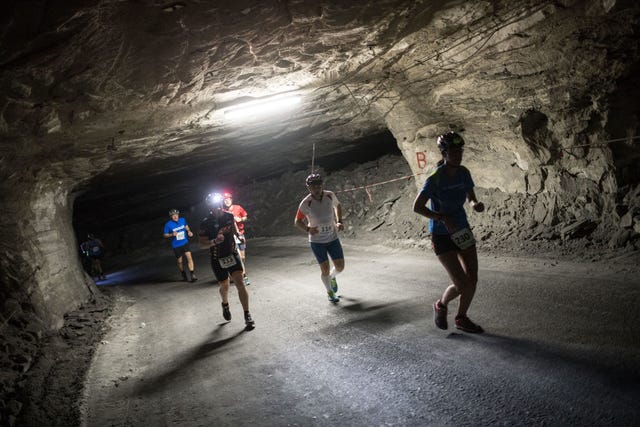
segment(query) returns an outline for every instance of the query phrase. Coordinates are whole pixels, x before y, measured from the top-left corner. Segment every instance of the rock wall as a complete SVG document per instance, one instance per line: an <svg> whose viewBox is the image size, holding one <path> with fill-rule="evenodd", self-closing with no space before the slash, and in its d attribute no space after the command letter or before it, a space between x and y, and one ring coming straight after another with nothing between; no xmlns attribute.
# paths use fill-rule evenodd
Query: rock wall
<svg viewBox="0 0 640 427"><path fill-rule="evenodd" d="M4 189L4 194L9 196L3 205L4 213L0 219L0 223L3 230L3 244L0 248L0 279L3 284L2 294L5 305L1 315L5 319L14 317L14 311L6 306L16 295L20 296L19 303L31 306L35 314L49 328L55 329L61 327L65 313L76 308L88 299L95 290L95 283L83 273L77 254L78 245L71 224L71 211L72 201L67 190L57 181L48 176L42 176L31 184L12 189Z"/></svg>
<svg viewBox="0 0 640 427"><path fill-rule="evenodd" d="M20 393L20 379L33 368L40 351L43 339L53 334L63 325L65 314L78 308L94 296L97 290L92 280L83 273L77 254L77 243L71 224L71 211L72 201L64 185L45 174L32 182L10 188L3 186L2 193L6 197L2 202L3 214L0 218L0 227L2 234L0 250L0 358L2 398L0 402L0 425L13 425L16 415L22 411L22 401ZM38 390L31 390L37 395Z"/></svg>
<svg viewBox="0 0 640 427"><path fill-rule="evenodd" d="M553 229L582 224L578 228L598 236L610 247L618 247L625 227L619 226L622 215L634 216L634 194L640 168L640 111L634 103L622 101L638 93L636 72L638 38L623 42L637 27L634 15L624 12L625 2L568 2L515 4L502 10L493 23L487 23L491 4L469 3L463 7L438 12L433 24L404 38L402 48L412 52L398 60L385 85L388 89L384 97L373 98L370 107L376 110L393 134L413 173L429 170L440 158L434 142L438 134L451 130L459 131L466 140L464 163L473 171L476 186L505 193L512 204L534 207L517 214L517 220L539 235L545 235Z"/></svg>

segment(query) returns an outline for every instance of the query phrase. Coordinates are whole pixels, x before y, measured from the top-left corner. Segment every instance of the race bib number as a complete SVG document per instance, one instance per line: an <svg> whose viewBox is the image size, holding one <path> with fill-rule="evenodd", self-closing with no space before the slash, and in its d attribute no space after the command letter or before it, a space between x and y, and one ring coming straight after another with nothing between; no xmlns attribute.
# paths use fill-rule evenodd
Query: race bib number
<svg viewBox="0 0 640 427"><path fill-rule="evenodd" d="M331 234L334 230L334 225L332 224L328 225L319 225L318 228L318 235L321 236L326 236Z"/></svg>
<svg viewBox="0 0 640 427"><path fill-rule="evenodd" d="M236 265L236 260L234 256L226 256L228 257L219 258L218 261L221 267L226 269Z"/></svg>
<svg viewBox="0 0 640 427"><path fill-rule="evenodd" d="M184 240L185 238L185 231L181 231L177 232L176 237L175 235L176 240Z"/></svg>
<svg viewBox="0 0 640 427"><path fill-rule="evenodd" d="M452 234L451 233L451 238L454 243L461 249L465 249L475 244L475 239L470 229L468 228L464 228Z"/></svg>

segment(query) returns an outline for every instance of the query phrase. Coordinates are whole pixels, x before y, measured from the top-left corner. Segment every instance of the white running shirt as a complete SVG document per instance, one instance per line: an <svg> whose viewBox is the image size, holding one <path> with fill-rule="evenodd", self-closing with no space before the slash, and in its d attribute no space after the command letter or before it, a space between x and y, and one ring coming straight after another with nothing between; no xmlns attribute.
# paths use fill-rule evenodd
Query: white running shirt
<svg viewBox="0 0 640 427"><path fill-rule="evenodd" d="M334 214L334 208L340 204L337 198L333 192L327 190L323 190L323 195L321 200L315 200L310 193L303 199L299 206L297 214L297 218L302 219L307 218L309 227L318 227L318 233L314 235L309 234L309 241L315 243L329 243L338 238L337 229Z"/></svg>

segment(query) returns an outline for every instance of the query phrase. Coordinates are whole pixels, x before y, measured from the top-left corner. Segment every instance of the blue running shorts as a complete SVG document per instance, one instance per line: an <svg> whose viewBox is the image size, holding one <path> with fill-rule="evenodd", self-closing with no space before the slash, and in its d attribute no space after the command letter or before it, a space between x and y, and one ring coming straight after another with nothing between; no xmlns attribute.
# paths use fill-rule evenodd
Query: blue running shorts
<svg viewBox="0 0 640 427"><path fill-rule="evenodd" d="M334 241L327 243L318 243L310 242L311 248L319 264L328 261L328 256L330 256L332 260L340 259L344 259L343 250L339 239L335 239Z"/></svg>

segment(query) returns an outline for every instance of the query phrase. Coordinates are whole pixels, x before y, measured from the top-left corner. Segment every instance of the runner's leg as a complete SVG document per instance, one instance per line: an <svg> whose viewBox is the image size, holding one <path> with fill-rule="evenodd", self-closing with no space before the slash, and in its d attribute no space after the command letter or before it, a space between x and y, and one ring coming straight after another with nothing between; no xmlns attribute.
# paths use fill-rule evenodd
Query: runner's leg
<svg viewBox="0 0 640 427"><path fill-rule="evenodd" d="M333 262L333 267L330 273L331 278L335 278L335 276L344 270L344 266L345 264L343 251L341 243L339 239L336 239L327 246L327 251Z"/></svg>
<svg viewBox="0 0 640 427"><path fill-rule="evenodd" d="M231 273L234 280L235 285L237 290L240 301L244 311L249 311L249 296L243 281L243 275L242 270L238 270Z"/></svg>
<svg viewBox="0 0 640 427"><path fill-rule="evenodd" d="M219 292L221 296L222 302L224 304L228 304L229 286L230 286L228 277L227 279L221 281L219 280L218 282L220 287L219 288Z"/></svg>
<svg viewBox="0 0 640 427"><path fill-rule="evenodd" d="M330 276L333 277L340 273L344 270L344 259L336 259L332 261L334 265L332 269L331 268Z"/></svg>
<svg viewBox="0 0 640 427"><path fill-rule="evenodd" d="M195 268L193 258L191 252L189 251L190 252L185 252L185 256L187 261L187 265L190 272L193 272Z"/></svg>
<svg viewBox="0 0 640 427"><path fill-rule="evenodd" d="M446 306L451 301L460 295L464 291L467 279L466 275L455 251L448 251L437 256L439 260L447 272L453 283L446 288L440 301Z"/></svg>
<svg viewBox="0 0 640 427"><path fill-rule="evenodd" d="M311 242L310 245L316 259L320 267L321 271L321 280L329 294L332 294L330 283L331 278L330 275L330 265L327 246L326 244L319 244Z"/></svg>
<svg viewBox="0 0 640 427"><path fill-rule="evenodd" d="M458 257L460 261L461 265L464 270L466 278L465 290L461 293L458 311L458 315L466 315L476 291L478 276L478 263L476 246L474 245L460 252Z"/></svg>

